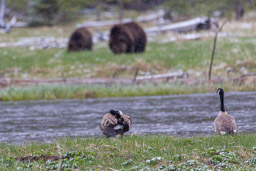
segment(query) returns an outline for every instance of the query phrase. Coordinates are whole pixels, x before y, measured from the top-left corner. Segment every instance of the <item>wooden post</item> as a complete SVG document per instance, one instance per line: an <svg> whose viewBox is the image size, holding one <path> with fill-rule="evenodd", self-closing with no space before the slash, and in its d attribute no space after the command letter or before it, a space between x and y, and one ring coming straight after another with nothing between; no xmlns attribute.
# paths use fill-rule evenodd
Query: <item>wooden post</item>
<svg viewBox="0 0 256 171"><path fill-rule="evenodd" d="M114 72L112 76L112 78L117 78L118 77L118 73L119 69L117 68Z"/></svg>
<svg viewBox="0 0 256 171"><path fill-rule="evenodd" d="M226 23L227 23L228 20L226 20L222 25L215 33L214 41L212 53L211 58L210 66L209 67L208 79L210 82L211 78L211 74L213 62L216 48L217 41L218 33L221 32L221 31Z"/></svg>

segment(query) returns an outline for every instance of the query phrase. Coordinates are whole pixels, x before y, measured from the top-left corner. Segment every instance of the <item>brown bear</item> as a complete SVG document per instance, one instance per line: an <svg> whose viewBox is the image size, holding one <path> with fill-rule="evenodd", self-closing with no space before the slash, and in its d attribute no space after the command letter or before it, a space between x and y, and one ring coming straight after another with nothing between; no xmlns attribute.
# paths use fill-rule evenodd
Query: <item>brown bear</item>
<svg viewBox="0 0 256 171"><path fill-rule="evenodd" d="M134 22L132 22L124 24L130 29L134 37L134 50L135 54L137 52L144 52L146 46L147 40L146 34L143 29L140 25Z"/></svg>
<svg viewBox="0 0 256 171"><path fill-rule="evenodd" d="M110 32L110 35L109 46L113 53L117 54L120 53L130 53L143 52L145 49L147 41L146 35L142 27L137 24L138 23L132 22L128 22L130 23L122 24L118 24L113 26Z"/></svg>
<svg viewBox="0 0 256 171"><path fill-rule="evenodd" d="M92 50L92 46L93 44L92 40L92 36L90 32L85 27L81 27L76 30L71 34L68 44L68 52L73 51L90 50Z"/></svg>

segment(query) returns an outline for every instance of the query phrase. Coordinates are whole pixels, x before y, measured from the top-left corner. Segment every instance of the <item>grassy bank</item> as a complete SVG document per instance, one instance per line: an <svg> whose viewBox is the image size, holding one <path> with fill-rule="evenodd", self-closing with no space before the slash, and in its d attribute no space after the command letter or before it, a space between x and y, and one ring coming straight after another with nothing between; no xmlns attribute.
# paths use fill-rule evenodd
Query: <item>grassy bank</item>
<svg viewBox="0 0 256 171"><path fill-rule="evenodd" d="M129 170L157 170L184 170L188 169L201 170L216 170L220 169L227 170L252 170L256 169L256 158L254 157L256 153L256 134L241 134L238 136L218 136L202 137L180 138L161 135L143 136L126 136L122 139L119 138L111 139L90 137L92 138L79 138L75 139L67 138L58 141L58 143L44 144L37 144L33 143L25 145L14 145L0 144L0 169L3 170L55 170L58 166L58 160L36 160L20 157L29 156L41 156L41 158L48 158L45 156L62 156L61 163L61 167L66 170L77 169L84 170L89 169L108 170L112 169ZM19 159L24 161L14 160Z"/></svg>
<svg viewBox="0 0 256 171"><path fill-rule="evenodd" d="M231 91L256 91L256 88L254 84L249 84L241 85L237 83L233 83L229 82L216 84L206 83L191 85L183 84L179 82L173 83L166 83L152 84L150 83L146 84L124 85L114 85L110 86L102 85L76 85L54 84L36 86L16 87L11 87L0 89L0 101L9 101L32 100L38 100L43 99L47 100L62 99L80 99L93 98L116 97L125 97L142 96L165 95L184 94L203 93L216 92L218 87L222 87L226 92Z"/></svg>
<svg viewBox="0 0 256 171"><path fill-rule="evenodd" d="M204 40L166 43L148 43L146 53L114 55L109 49L107 44L96 44L93 51L88 52L67 53L65 49L55 49L31 50L27 47L5 48L0 48L0 73L7 71L5 77L12 78L40 78L87 77L91 78L104 77L111 77L116 69L119 69L119 77L128 78L132 78L137 68L140 68L139 75L152 74L171 72L182 70L189 73L191 77L196 77L205 78L209 67L212 45L212 39L202 39ZM213 69L213 78L220 77L227 77L226 70L230 66L233 70L230 76L237 76L241 75L241 68L247 72L255 72L255 42L254 37L249 37L245 38L219 38L216 53Z"/></svg>
<svg viewBox="0 0 256 171"><path fill-rule="evenodd" d="M149 42L144 53L115 55L110 51L106 42L95 44L93 51L89 51L73 53L67 53L66 49L35 49L28 47L16 47L0 48L0 78L33 79L80 78L111 78L118 70L118 78L128 78L132 79L137 68L139 68L139 72L138 76L142 76L154 74L173 73L181 70L189 74L189 79L202 80L206 80L210 61L213 40L210 38L193 41L181 41L165 43L155 43ZM88 98L111 97L145 96L154 95L163 95L197 93L214 92L217 87L223 87L227 91L255 91L255 80L249 80L246 84L240 84L227 82L222 84L215 83L195 84L183 84L179 83L167 84L162 83L158 84L132 85L125 86L119 85L110 86L96 85L44 85L24 87L20 86L3 88L4 84L0 89L0 101L21 100L58 99L79 99ZM244 74L249 73L256 72L256 67L255 56L256 52L255 45L255 37L248 34L241 37L219 37L218 40L215 58L213 65L212 76L213 79L227 79L227 70L233 69L229 74L229 78L237 78ZM14 37L27 36L37 34L51 36L45 33L53 34L57 37L66 37L69 35L62 35L68 33L72 30L70 25L62 28L64 31L58 31L61 27L44 27L19 30L15 30L9 34L3 35L3 40ZM232 22L225 26L227 32L243 33L247 33L248 30L238 27L241 23L237 22ZM171 35L160 35L159 40L166 38ZM239 32L232 29L239 28Z"/></svg>

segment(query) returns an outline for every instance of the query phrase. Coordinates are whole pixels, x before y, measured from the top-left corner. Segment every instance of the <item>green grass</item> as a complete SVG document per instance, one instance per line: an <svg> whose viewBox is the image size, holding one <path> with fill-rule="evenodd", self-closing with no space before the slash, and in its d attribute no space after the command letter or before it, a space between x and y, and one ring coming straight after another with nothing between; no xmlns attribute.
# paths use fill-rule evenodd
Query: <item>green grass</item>
<svg viewBox="0 0 256 171"><path fill-rule="evenodd" d="M98 78L101 77L112 77L115 70L119 68L119 78L132 78L137 67L140 67L140 74L149 73L153 74L171 72L179 70L188 71L192 80L193 78L202 80L206 79L212 44L212 40L209 39L196 41L178 42L162 44L156 43L149 43L146 53L114 55L106 46L106 44L97 44L93 51L87 52L67 53L65 49L55 49L37 50L31 51L27 48L10 48L0 49L0 74L8 70L6 77L13 78L39 78L88 77ZM33 86L23 87L24 86L9 87L0 89L0 100L8 101L11 100L28 100L51 99L78 99L89 98L112 97L146 96L155 95L165 95L212 92L218 87L223 87L227 91L256 91L255 84L251 81L244 84L228 82L224 83L183 84L178 81L175 83L169 84L165 83L157 84L129 85L115 85L111 86L99 85L64 85L60 84ZM229 66L233 68L232 77L237 77L241 75L240 69L244 67L247 72L256 72L256 57L256 53L254 37L249 37L245 38L220 38L218 41L217 49L213 67L213 74L212 78L227 78L226 70Z"/></svg>
<svg viewBox="0 0 256 171"><path fill-rule="evenodd" d="M237 136L212 136L185 138L180 138L163 135L133 136L124 136L122 139L118 138L110 139L93 137L85 138L65 138L57 141L59 143L42 144L31 143L24 145L14 145L0 144L0 170L55 170L58 166L58 161L54 161L50 160L46 161L42 160L38 161L17 161L13 158L17 157L32 156L58 155L61 153L64 159L62 159L62 170L72 170L76 169L83 170L111 170L109 168L123 170L188 170L192 169L197 170L252 170L256 169L256 160L255 156L256 152L256 134L241 134ZM59 149L56 144L59 144ZM60 149L60 153L57 150Z"/></svg>
<svg viewBox="0 0 256 171"><path fill-rule="evenodd" d="M219 86L220 87L224 88L226 92L231 91L256 91L256 88L254 84L250 84L241 86L240 84L236 83L229 82L223 83L205 83L189 85L180 83L179 81L174 83L165 83L153 84L149 83L145 84L123 85L118 84L106 86L107 85L72 85L58 84L54 84L35 86L28 86L24 87L20 86L16 87L8 87L0 90L0 101L9 101L32 100L38 100L43 99L47 100L62 99L78 99L93 98L116 97L122 97L143 96L164 95L185 94L202 93L215 92Z"/></svg>
<svg viewBox="0 0 256 171"><path fill-rule="evenodd" d="M67 53L65 49L47 49L30 51L29 48L0 48L0 74L8 70L6 77L14 78L16 74L16 78L49 78L72 77L111 77L115 70L121 66L120 77L132 78L137 67L140 67L140 74L147 72L154 74L180 70L189 71L192 77L196 75L199 72L200 77L206 78L206 74L208 70L210 60L212 45L212 39L195 41L177 42L161 44L157 43L149 43L145 53L115 55L110 51L107 44L97 44L93 51L88 52ZM255 65L256 53L254 37L240 38L219 38L217 46L216 55L214 62L213 74L213 78L226 76L226 68L232 67L236 75L240 75L240 68L243 67L249 72L255 72ZM252 65L245 65L249 63ZM15 73L15 67L17 72Z"/></svg>

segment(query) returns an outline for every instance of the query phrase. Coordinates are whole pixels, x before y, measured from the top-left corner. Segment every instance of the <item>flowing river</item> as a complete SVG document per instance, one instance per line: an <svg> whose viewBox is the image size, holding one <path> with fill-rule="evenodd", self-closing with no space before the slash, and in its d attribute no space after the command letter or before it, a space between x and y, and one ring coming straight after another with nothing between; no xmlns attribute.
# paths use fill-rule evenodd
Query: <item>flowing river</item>
<svg viewBox="0 0 256 171"><path fill-rule="evenodd" d="M164 96L135 97L127 98L104 98L100 99L70 100L38 101L18 102L0 102L0 142L24 144L31 141L42 142L50 142L57 138L68 136L74 137L79 136L83 137L96 135L97 136L102 136L99 126L102 116L111 109L117 109L121 110L132 117L132 127L128 134L166 134L174 136L184 136L207 135L214 134L214 129L213 122L219 111L219 95L216 93L209 93L205 94L180 95ZM256 131L256 92L233 92L229 93L225 93L225 106L228 113L233 115L236 120L239 132L252 132Z"/></svg>

